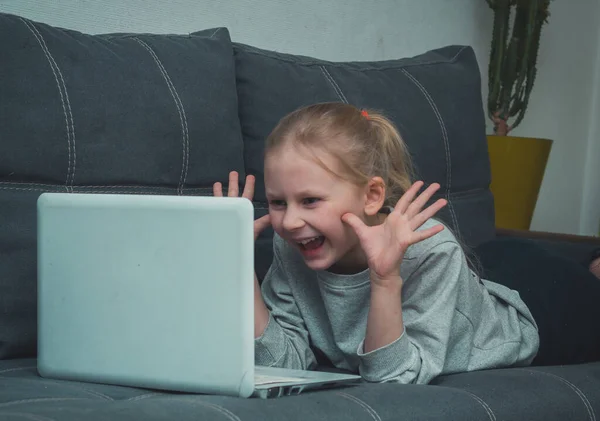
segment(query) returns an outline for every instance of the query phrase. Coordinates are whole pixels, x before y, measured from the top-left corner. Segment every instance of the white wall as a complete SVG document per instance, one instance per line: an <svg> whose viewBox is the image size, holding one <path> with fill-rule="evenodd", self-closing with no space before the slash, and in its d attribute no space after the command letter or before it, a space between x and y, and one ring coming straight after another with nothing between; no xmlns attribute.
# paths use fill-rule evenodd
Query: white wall
<svg viewBox="0 0 600 421"><path fill-rule="evenodd" d="M591 122L587 148L587 154L584 173L584 195L582 203L580 232L584 233L600 235L600 120L599 122L600 111L600 42L598 42L596 48L596 61L594 69L595 76L591 91L593 103L590 109L590 120Z"/></svg>
<svg viewBox="0 0 600 421"><path fill-rule="evenodd" d="M597 61L599 50L600 1L596 0L556 0L551 3L551 14L548 25L544 26L538 63L538 73L526 116L522 124L513 131L514 135L532 136L552 138L554 142L531 228L548 231L597 235L600 215L600 127L592 134L592 125L597 119L599 108L593 110L592 105L600 95L597 85L600 68Z"/></svg>
<svg viewBox="0 0 600 421"><path fill-rule="evenodd" d="M168 33L172 32L185 33L216 26L228 26L233 39L260 47L311 55L331 60L365 60L390 58L421 53L425 49L435 48L448 43L473 43L483 59L487 54L489 36L486 27L490 14L485 0L349 0L339 1L317 0L226 0L100 0L0 0L0 11L17 14L55 25L92 33L120 31Z"/></svg>
<svg viewBox="0 0 600 421"><path fill-rule="evenodd" d="M107 0L101 1L79 0L0 0L0 11L17 14L50 24L92 33L128 31L133 32L187 33L214 26L228 26L234 40L265 48L335 60L368 60L393 58L417 54L447 44L469 44L474 48L482 71L483 92L487 96L487 70L492 14L485 0L352 0L338 1L316 0L265 0L261 1L241 0ZM548 137L555 140L531 229L570 233L597 234L597 225L600 218L600 125L591 126L600 110L600 88L598 82L599 26L600 0L554 0L550 22L544 29L537 81L524 122L514 131L515 135ZM595 107L592 119L592 103Z"/></svg>

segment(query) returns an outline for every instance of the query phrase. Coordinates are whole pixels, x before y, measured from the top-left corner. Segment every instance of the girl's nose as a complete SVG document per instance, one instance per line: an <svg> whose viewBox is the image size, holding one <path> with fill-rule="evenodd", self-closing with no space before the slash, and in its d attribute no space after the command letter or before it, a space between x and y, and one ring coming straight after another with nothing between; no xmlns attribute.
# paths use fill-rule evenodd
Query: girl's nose
<svg viewBox="0 0 600 421"><path fill-rule="evenodd" d="M288 208L285 213L283 219L282 223L283 227L286 231L293 231L298 229L304 226L304 221L297 212Z"/></svg>

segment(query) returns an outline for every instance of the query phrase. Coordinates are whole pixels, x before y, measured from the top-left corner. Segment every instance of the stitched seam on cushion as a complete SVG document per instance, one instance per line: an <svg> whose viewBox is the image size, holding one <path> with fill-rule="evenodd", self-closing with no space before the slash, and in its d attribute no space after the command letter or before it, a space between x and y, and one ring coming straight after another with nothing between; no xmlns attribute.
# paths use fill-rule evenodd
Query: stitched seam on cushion
<svg viewBox="0 0 600 421"><path fill-rule="evenodd" d="M325 78L329 85L331 85L331 86L339 99L343 102L345 102L340 94L340 93L336 88L336 87L331 81L325 71L323 66L319 66L321 72Z"/></svg>
<svg viewBox="0 0 600 421"><path fill-rule="evenodd" d="M451 159L448 135L444 122L434 101L426 89L414 76L404 69L401 69L402 73L412 81L426 98L436 117L440 126L442 132L442 136L445 148L445 154L447 167L446 172L446 199L448 202L448 206L453 222L455 231L459 236L458 228L458 224L454 208L450 199L450 192L452 180L451 177Z"/></svg>
<svg viewBox="0 0 600 421"><path fill-rule="evenodd" d="M478 187L466 190L460 191L450 192L450 196L456 198L454 199L466 198L479 195L483 193L487 194L490 191L484 188Z"/></svg>
<svg viewBox="0 0 600 421"><path fill-rule="evenodd" d="M82 392L91 394L93 396L104 399L105 400L113 401L115 400L111 397L100 392L92 391L78 385L72 384L69 385L61 384L62 386L73 387L74 389L82 391Z"/></svg>
<svg viewBox="0 0 600 421"><path fill-rule="evenodd" d="M575 385L566 379L557 375L550 373L538 370L523 370L532 373L536 373L543 374L548 376L553 377L567 385L570 388L577 394L584 404L585 406L591 421L596 421L596 416L593 407L583 392Z"/></svg>
<svg viewBox="0 0 600 421"><path fill-rule="evenodd" d="M46 188L12 187L4 186L0 186L0 190L28 191L46 192L53 190ZM113 190L77 190L73 193L83 193L106 194L113 194L116 192ZM129 191L123 190L116 193L129 194L133 194L140 195L154 193L154 192L146 190L140 191ZM260 206L255 206L254 209L261 210L267 210L269 209L266 203L262 202L252 202ZM207 194L207 196L212 196L212 194Z"/></svg>
<svg viewBox="0 0 600 421"><path fill-rule="evenodd" d="M35 191L46 192L50 190L41 188L32 188L10 187L0 186L0 190L5 190L28 191ZM108 194L109 193L114 194L115 192L114 190L110 191L88 190L77 190L76 193L96 193L100 194L104 193ZM144 194L144 192L136 191L120 191L117 193L132 194Z"/></svg>
<svg viewBox="0 0 600 421"><path fill-rule="evenodd" d="M22 18L19 18L33 34L47 59L53 73L59 92L66 124L68 147L68 164L67 175L65 183L66 190L69 191L74 182L76 158L75 149L75 134L72 114L68 95L62 74L54 59L49 51L45 42L42 36L33 23ZM60 77L61 85L57 72Z"/></svg>
<svg viewBox="0 0 600 421"><path fill-rule="evenodd" d="M183 135L183 155L182 172L180 178L179 188L178 191L180 195L181 193L187 177L189 162L189 137L186 113L179 96L167 72L159 58L151 48L143 41L136 37L134 39L143 46L144 46L154 59L165 80L175 102L179 114ZM217 29L215 33L219 30Z"/></svg>
<svg viewBox="0 0 600 421"><path fill-rule="evenodd" d="M19 367L1 370L0 369L0 374L11 372L25 370L34 369L38 368L35 366L27 366L23 367Z"/></svg>
<svg viewBox="0 0 600 421"><path fill-rule="evenodd" d="M160 396L163 394L157 393L149 393L141 395L135 397L129 398L125 400L130 402L142 400L152 397L156 396Z"/></svg>
<svg viewBox="0 0 600 421"><path fill-rule="evenodd" d="M70 127L72 154L70 149L69 153L70 179L68 174L66 184L70 187L71 191L74 183L76 164L76 141L74 125L74 121L67 89L62 73L60 69L49 50L42 35L38 30L34 23L29 22L30 28L33 31L39 36L38 42L41 42L43 50L47 53L47 57L53 64L62 84L62 89L64 92L68 113L70 126L68 126L67 131Z"/></svg>
<svg viewBox="0 0 600 421"><path fill-rule="evenodd" d="M167 190L172 189L171 187L134 185L74 185L73 187L77 192L77 189L117 189L122 188L129 189L152 190L152 189ZM18 185L54 188L63 187L59 184L28 182L20 182L0 181L0 188L5 185L17 188L21 188ZM487 193L487 190L483 188L476 188L463 191L450 192L450 196L456 199L470 196L474 196L480 193ZM186 191L190 192L195 191L204 191L212 193L212 187L188 187L183 188L184 193Z"/></svg>
<svg viewBox="0 0 600 421"><path fill-rule="evenodd" d="M204 407L208 407L217 411L226 416L229 420L234 421L242 421L239 417L227 409L219 405L213 404L207 402L203 402L198 400L186 400L174 397L167 397L166 400L171 401L176 401L183 402L189 404L193 406L195 405L199 405Z"/></svg>
<svg viewBox="0 0 600 421"><path fill-rule="evenodd" d="M113 401L115 400L111 397L102 393L87 389L83 387L77 383L69 381L53 381L45 378L44 383L48 383L70 388L87 393L95 397L104 399L105 400Z"/></svg>
<svg viewBox="0 0 600 421"><path fill-rule="evenodd" d="M472 393L465 390L463 390L464 392L474 398L484 409L488 415L489 419L493 421L497 421L495 415L492 410L486 402L478 396Z"/></svg>
<svg viewBox="0 0 600 421"><path fill-rule="evenodd" d="M450 60L451 63L454 63L457 59L460 54L467 48L467 46L463 46L463 47L459 49L455 55Z"/></svg>
<svg viewBox="0 0 600 421"><path fill-rule="evenodd" d="M136 37L133 38L148 51L153 58L167 84L169 90L175 103L180 119L183 138L183 155L182 170L178 190L179 194L182 194L182 190L187 177L189 162L189 138L187 120L185 110L178 94L167 72L162 63L152 48L142 40Z"/></svg>
<svg viewBox="0 0 600 421"><path fill-rule="evenodd" d="M346 98L341 90L335 81L330 74L325 68L324 66L319 66L321 71L326 79L333 88L337 95L339 99L343 102L347 104L348 102Z"/></svg>
<svg viewBox="0 0 600 421"><path fill-rule="evenodd" d="M337 88L342 97L344 102L347 103L348 103L348 101L339 85L338 85L336 81L326 68L323 66L321 66L322 70L328 75L330 80Z"/></svg>
<svg viewBox="0 0 600 421"><path fill-rule="evenodd" d="M230 420L235 421L241 421L240 418L227 409L219 405L213 404L210 403L197 401L198 402L194 402L203 405L201 406L206 406L214 409L218 411L228 417Z"/></svg>
<svg viewBox="0 0 600 421"><path fill-rule="evenodd" d="M378 414L372 407L362 400L352 395L348 394L344 392L338 392L337 394L350 400L358 404L369 413L374 420L377 421L382 421L381 417Z"/></svg>
<svg viewBox="0 0 600 421"><path fill-rule="evenodd" d="M0 186L0 190L30 191L42 191L40 192L55 191L51 188L37 187L24 187L4 186ZM117 191L116 193L137 194L154 193L156 189L149 188L142 190L135 191L121 190ZM115 193L116 190L94 190L78 189L73 192L76 193ZM193 191L192 189L186 190L184 188L184 192L189 192L191 195ZM254 203L258 203L266 206L267 204L263 202L252 202ZM159 192L164 192L164 189L158 189ZM212 196L212 194L207 193L206 196ZM259 209L269 209L265 207ZM205 191L208 189L202 189Z"/></svg>
<svg viewBox="0 0 600 421"><path fill-rule="evenodd" d="M22 417L26 419L30 419L36 421L55 421L55 419L54 418L50 418L29 413L17 412L3 412L2 415L5 416L15 416Z"/></svg>
<svg viewBox="0 0 600 421"><path fill-rule="evenodd" d="M1 403L0 402L0 407L4 407L28 403L50 402L61 401L84 400L91 400L88 398L36 398L32 399L26 399Z"/></svg>
<svg viewBox="0 0 600 421"><path fill-rule="evenodd" d="M268 58L306 67L312 67L326 65L334 67L346 67L350 63L354 63L361 64L361 62L351 62L351 61L343 63L339 62L319 61L309 61L302 63L292 59L273 55L260 51L249 49L247 47L253 47L245 45L243 52L250 54L254 54ZM417 63L410 63L379 67L364 67L355 70L362 71L398 70L400 69L421 66L425 66L443 64L451 64L455 62L459 55L468 47L464 46L449 60L435 60Z"/></svg>
<svg viewBox="0 0 600 421"><path fill-rule="evenodd" d="M45 378L41 383L39 377L16 377L0 376L0 381L5 382L29 382L48 384L54 384L62 387L76 390L91 395L91 396L105 400L113 401L113 398L100 392L90 390L84 387L77 382L69 381L58 381Z"/></svg>
<svg viewBox="0 0 600 421"><path fill-rule="evenodd" d="M159 189L163 190L167 189L172 189L171 187L153 186L127 185L73 185L75 189L79 188L88 189L102 188L111 189L125 188L130 189ZM0 181L0 189L2 185L9 185L13 186L24 185L30 186L49 187L62 187L58 184L41 183L21 182L12 182ZM184 187L183 191L196 191L194 190L208 191L212 192L212 187Z"/></svg>

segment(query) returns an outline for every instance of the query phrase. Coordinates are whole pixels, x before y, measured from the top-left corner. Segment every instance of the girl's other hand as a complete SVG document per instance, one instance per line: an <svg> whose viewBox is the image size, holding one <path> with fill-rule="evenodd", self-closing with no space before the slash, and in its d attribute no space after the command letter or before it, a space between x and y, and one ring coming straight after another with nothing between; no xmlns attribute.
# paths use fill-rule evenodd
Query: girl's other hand
<svg viewBox="0 0 600 421"><path fill-rule="evenodd" d="M232 171L229 173L228 192L227 197L238 197L239 193L239 175L236 171ZM252 202L255 189L255 177L249 174L246 178L246 182L242 193L242 197L246 198ZM270 217L268 214L254 221L254 240L256 241L260 233L270 225ZM223 197L222 183L216 182L213 186L213 195L216 197Z"/></svg>
<svg viewBox="0 0 600 421"><path fill-rule="evenodd" d="M351 213L344 214L341 219L353 228L359 239L362 248L366 255L371 273L371 281L378 285L384 286L390 282L400 281L400 264L408 247L411 245L429 238L443 230L443 225L439 224L422 231L416 230L448 203L445 199L440 199L425 209L423 207L440 187L437 183L431 185L415 199L417 193L424 183L420 181L413 184L409 190L400 198L395 207L382 224L368 227L359 217Z"/></svg>
<svg viewBox="0 0 600 421"><path fill-rule="evenodd" d="M266 306L262 297L261 290L256 272L254 273L254 306L255 310L254 317L254 334L255 338L260 337L264 332L268 323L269 317L269 311ZM239 193L239 174L233 170L229 175L228 197L238 197ZM270 216L268 214L254 221L254 240L256 241L260 233L270 225ZM249 174L246 178L246 182L242 193L242 197L246 198L252 202L255 185L255 177ZM222 184L216 181L213 186L213 194L217 197L223 197Z"/></svg>

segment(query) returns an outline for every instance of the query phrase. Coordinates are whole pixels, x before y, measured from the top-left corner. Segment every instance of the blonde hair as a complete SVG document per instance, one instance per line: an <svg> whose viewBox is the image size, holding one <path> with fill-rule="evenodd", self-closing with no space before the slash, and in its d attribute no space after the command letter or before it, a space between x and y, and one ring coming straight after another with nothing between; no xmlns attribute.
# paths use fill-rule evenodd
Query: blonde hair
<svg viewBox="0 0 600 421"><path fill-rule="evenodd" d="M379 176L384 180L386 191L384 206L395 206L397 201L412 186L413 170L412 160L406 145L394 124L381 113L374 110L361 110L352 105L341 103L318 103L301 108L282 118L266 140L265 155L289 143L293 146L304 146L325 169L333 173L313 152L315 147L325 150L338 160L345 174L334 174L345 178L358 185L365 185L373 176Z"/></svg>

